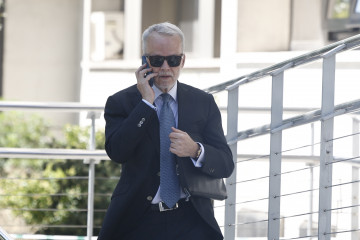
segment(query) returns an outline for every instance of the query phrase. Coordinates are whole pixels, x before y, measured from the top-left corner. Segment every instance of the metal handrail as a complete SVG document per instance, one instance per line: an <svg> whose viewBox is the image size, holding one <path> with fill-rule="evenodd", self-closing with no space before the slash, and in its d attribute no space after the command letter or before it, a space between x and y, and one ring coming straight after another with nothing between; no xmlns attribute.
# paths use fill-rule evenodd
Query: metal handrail
<svg viewBox="0 0 360 240"><path fill-rule="evenodd" d="M286 70L283 68L292 68L300 66L320 59L329 52L333 53L332 50L336 49L337 53L349 50L355 48L359 45L360 39L360 34L354 36L338 42L331 44L319 49L306 54L301 55L279 63L252 73L230 80L220 84L215 85L211 87L204 89L204 91L214 94L225 90L229 88L229 87L233 87L248 83L249 82L257 80L261 78L275 74L277 70Z"/></svg>
<svg viewBox="0 0 360 240"><path fill-rule="evenodd" d="M205 89L209 93L214 94L223 91L227 91L228 95L227 115L228 125L227 123L228 133L227 139L234 156L237 156L237 142L244 139L259 136L265 134L270 134L270 152L267 156L269 159L269 174L268 221L268 239L279 239L279 230L281 186L282 140L282 131L286 129L317 121L321 121L320 167L319 208L329 210L328 212L321 211L319 214L319 233L331 234L330 224L326 220L330 216L331 190L331 180L332 173L327 166L336 163L330 160L334 158L332 148L333 134L332 134L334 118L340 115L352 113L360 111L360 99L334 106L334 89L336 61L336 55L341 52L353 49L360 46L360 34L356 36L331 44L320 49L279 63L252 73L240 77ZM307 113L283 120L282 116L284 112L283 101L284 72L289 69L313 62L321 59L323 64L322 69L323 74L322 79L323 88L322 91L322 105L320 110L312 110ZM271 95L271 123L244 131L238 132L239 90L240 86L265 77L271 77L272 84ZM228 193L229 196L225 204L225 238L234 239L235 235L236 210L235 206L236 202L236 189L235 185L237 173L235 168L233 175L227 179ZM326 238L319 234L319 240ZM344 159L344 163L350 159ZM355 225L354 229L358 229Z"/></svg>
<svg viewBox="0 0 360 240"><path fill-rule="evenodd" d="M348 114L360 111L360 99L340 104L335 106L334 112L330 114L325 116L321 116L321 111L320 109L312 111L283 120L281 125L275 127L271 129L270 124L266 124L255 128L253 128L238 132L238 135L236 139L229 139L227 144L231 144L234 142L248 138L253 137L260 136L266 134L270 132L275 132L280 130L284 130L289 128L298 126L317 121L319 120L341 115Z"/></svg>
<svg viewBox="0 0 360 240"><path fill-rule="evenodd" d="M82 160L86 159L103 160L110 160L105 151L103 150L91 150L69 149L56 149L34 148L0 148L0 158L12 158L43 159L65 159Z"/></svg>
<svg viewBox="0 0 360 240"><path fill-rule="evenodd" d="M77 112L82 111L99 112L103 112L104 110L104 106L100 106L84 104L75 102L27 102L17 101L19 102L11 101L0 101L0 111L19 110L43 110L58 111Z"/></svg>

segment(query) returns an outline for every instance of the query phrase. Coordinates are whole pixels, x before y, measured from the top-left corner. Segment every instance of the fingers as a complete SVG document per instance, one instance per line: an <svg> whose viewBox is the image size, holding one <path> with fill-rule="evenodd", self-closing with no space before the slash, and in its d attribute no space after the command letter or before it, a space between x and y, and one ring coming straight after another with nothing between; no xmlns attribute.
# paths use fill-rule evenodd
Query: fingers
<svg viewBox="0 0 360 240"><path fill-rule="evenodd" d="M135 74L138 81L139 82L141 82L145 80L149 81L151 78L157 76L157 73L153 73L149 74L148 73L152 71L152 68L147 68L145 63L136 70Z"/></svg>
<svg viewBox="0 0 360 240"><path fill-rule="evenodd" d="M188 136L189 135L185 132L178 129L174 127L170 128L172 129L172 131L169 136L171 140L172 139L176 139L182 137Z"/></svg>
<svg viewBox="0 0 360 240"><path fill-rule="evenodd" d="M169 137L171 142L170 145L170 151L180 157L183 157L192 156L194 151L194 145L198 146L197 145L187 133L176 128L172 127L173 132L170 133Z"/></svg>
<svg viewBox="0 0 360 240"><path fill-rule="evenodd" d="M185 132L184 132L174 127L171 127L172 131L178 133L187 133Z"/></svg>
<svg viewBox="0 0 360 240"><path fill-rule="evenodd" d="M174 150L178 149L182 148L186 141L186 133L173 127L172 126L172 131L169 136L171 142L170 146L170 150L176 151Z"/></svg>

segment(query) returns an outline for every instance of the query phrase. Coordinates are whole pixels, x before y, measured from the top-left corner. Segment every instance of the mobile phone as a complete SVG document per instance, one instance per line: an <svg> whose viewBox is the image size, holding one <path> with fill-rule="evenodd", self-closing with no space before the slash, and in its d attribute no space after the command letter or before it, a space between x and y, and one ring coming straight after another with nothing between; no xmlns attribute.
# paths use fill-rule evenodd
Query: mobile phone
<svg viewBox="0 0 360 240"><path fill-rule="evenodd" d="M146 60L146 56L142 56L142 64L145 64L146 62L146 68L150 68L150 67ZM151 78L149 81L149 85L152 86L153 86L154 78ZM148 72L144 75L147 76L149 74L154 73L151 71L149 72Z"/></svg>

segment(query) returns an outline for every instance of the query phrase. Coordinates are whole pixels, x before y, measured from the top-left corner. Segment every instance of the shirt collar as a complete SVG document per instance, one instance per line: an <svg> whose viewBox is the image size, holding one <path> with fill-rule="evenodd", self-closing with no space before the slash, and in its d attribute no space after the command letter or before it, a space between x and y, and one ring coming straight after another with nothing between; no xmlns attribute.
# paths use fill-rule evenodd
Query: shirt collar
<svg viewBox="0 0 360 240"><path fill-rule="evenodd" d="M170 94L175 101L176 103L177 99L177 82L176 80L174 87L173 85L172 89L167 93ZM156 99L163 93L160 89L155 86L155 85L154 83L153 87L152 87L155 93L155 99Z"/></svg>

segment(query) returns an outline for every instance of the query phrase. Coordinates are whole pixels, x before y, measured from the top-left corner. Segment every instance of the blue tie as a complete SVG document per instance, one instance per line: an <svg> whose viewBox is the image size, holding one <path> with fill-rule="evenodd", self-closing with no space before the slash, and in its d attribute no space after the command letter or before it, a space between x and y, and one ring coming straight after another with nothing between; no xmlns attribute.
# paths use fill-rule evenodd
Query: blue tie
<svg viewBox="0 0 360 240"><path fill-rule="evenodd" d="M179 180L176 171L175 156L170 151L170 143L169 134L172 132L171 127L175 127L175 119L172 111L170 105L170 100L171 96L167 93L161 95L163 100L163 104L161 109L159 118L160 122L160 194L161 198L166 205L171 208L176 204L179 199L180 195L180 189Z"/></svg>

